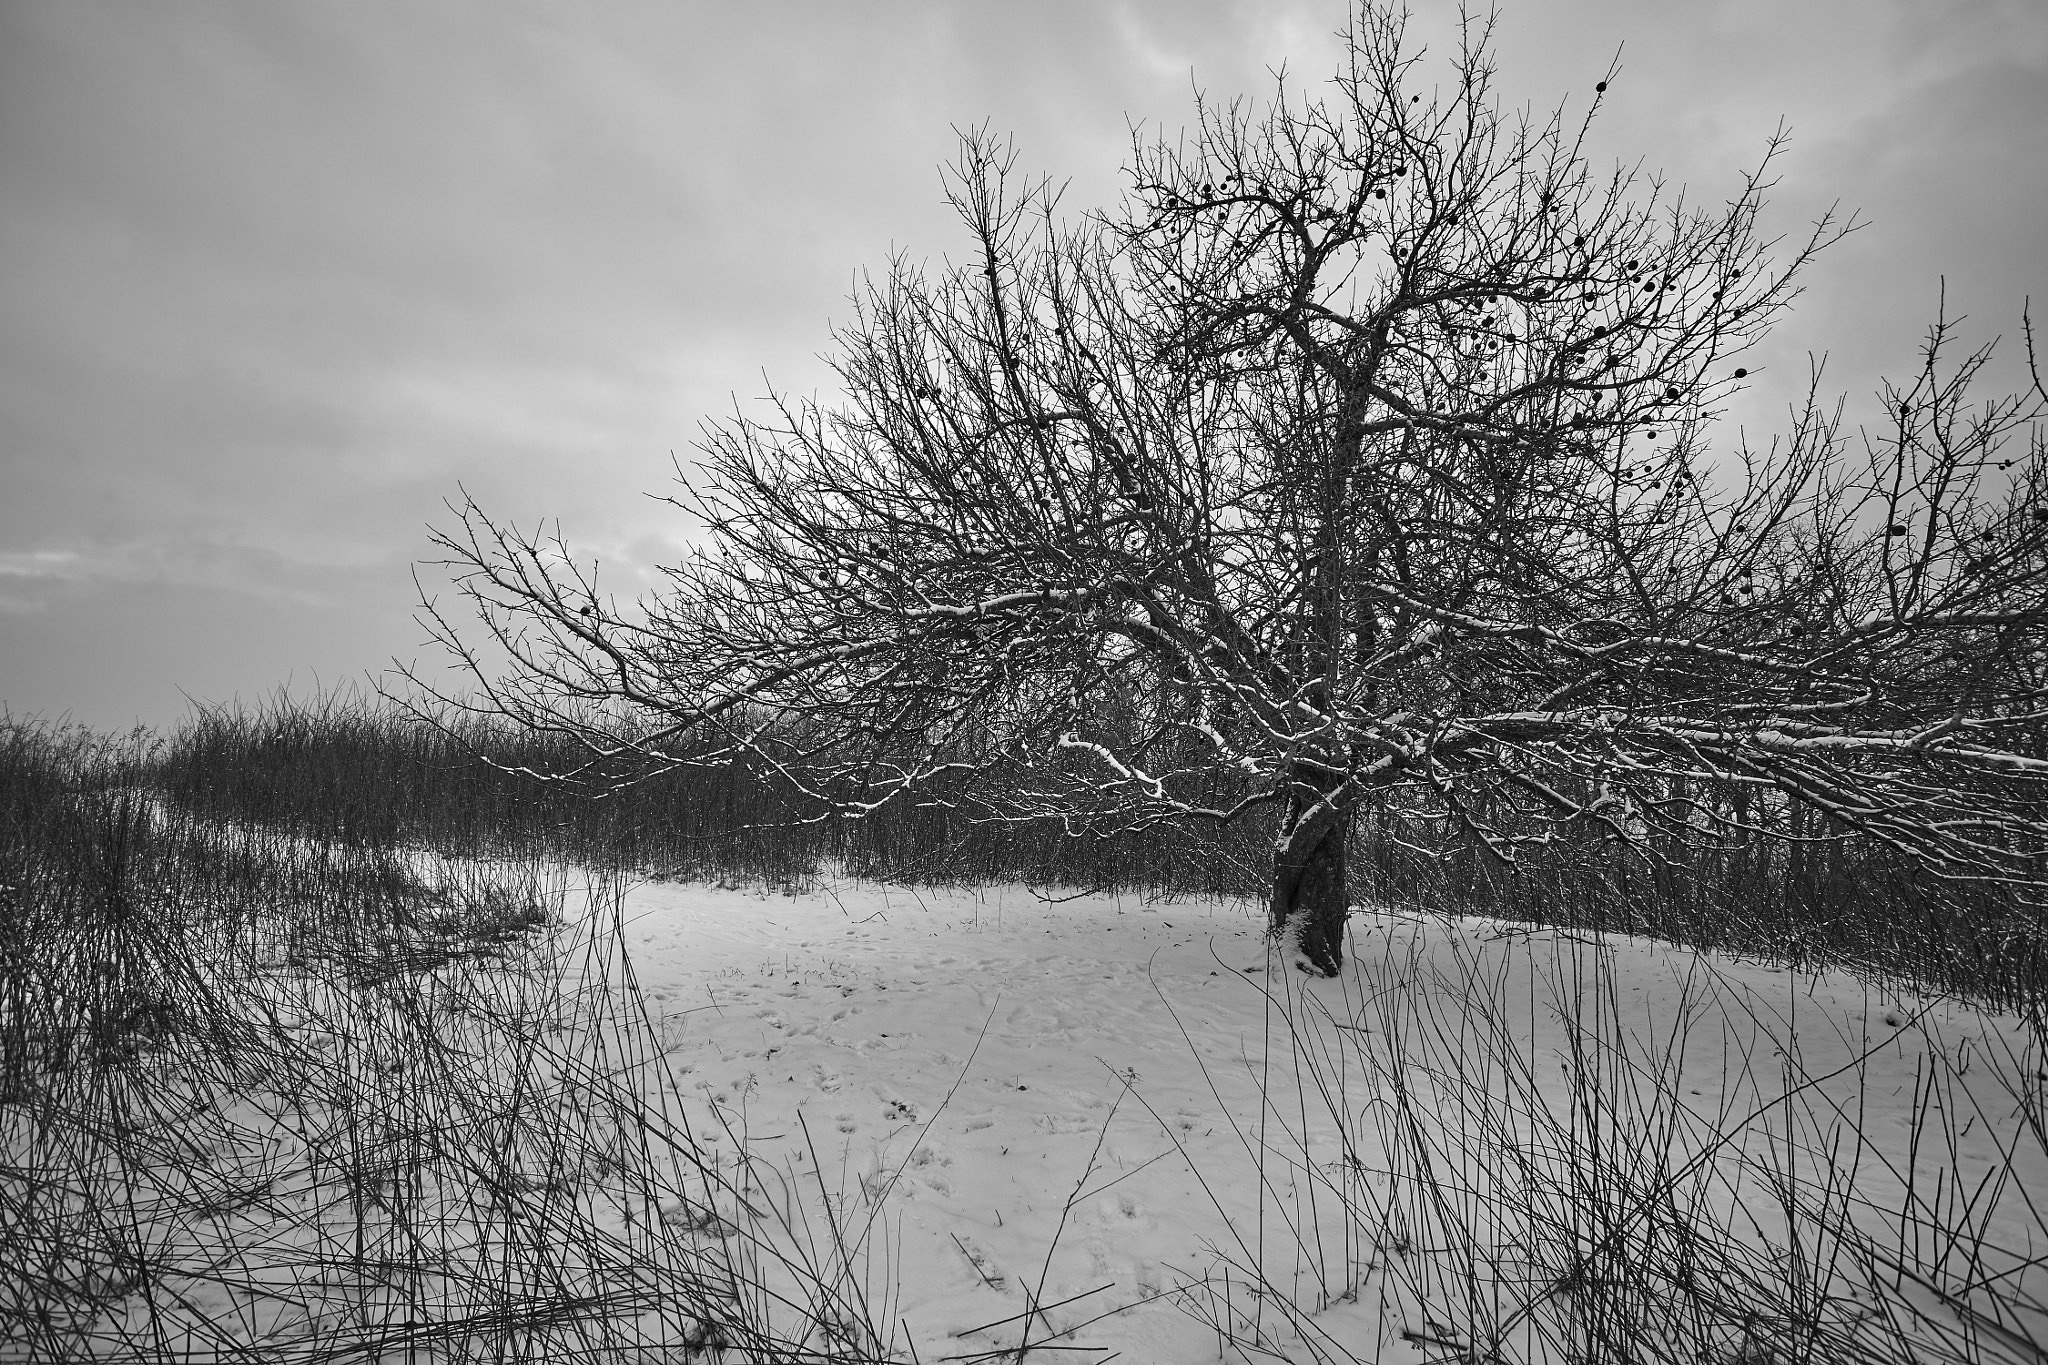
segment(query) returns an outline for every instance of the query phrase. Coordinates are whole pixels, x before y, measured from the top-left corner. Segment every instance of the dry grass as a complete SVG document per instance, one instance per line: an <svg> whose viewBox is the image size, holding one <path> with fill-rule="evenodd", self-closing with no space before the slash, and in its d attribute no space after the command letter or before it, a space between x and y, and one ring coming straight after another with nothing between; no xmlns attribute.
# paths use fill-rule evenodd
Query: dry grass
<svg viewBox="0 0 2048 1365"><path fill-rule="evenodd" d="M2048 1220L2029 1184L2048 1174L2048 1036L2038 1015L1921 1052L1903 1076L1898 1033L1857 1040L1825 1027L1826 1009L1792 1019L1689 953L1655 1011L1646 1010L1641 966L1619 972L1615 954L1645 947L1543 932L1518 949L1476 943L1464 929L1422 926L1389 931L1353 982L1314 989L1280 975L1269 986L1270 1036L1256 1059L1263 1112L1237 1115L1260 1193L1256 1216L1238 1218L1210 1276L1183 1287L1181 1303L1216 1329L1226 1358L1375 1360L1395 1336L1437 1361L1665 1363L2036 1362L2048 1357ZM1911 1103L1883 1102L1904 1081Z"/></svg>
<svg viewBox="0 0 2048 1365"><path fill-rule="evenodd" d="M0 1263L11 1267L0 1302L0 1338L10 1360L690 1360L730 1350L758 1360L870 1360L890 1355L884 1290L868 1257L872 1213L805 1175L761 1168L730 1135L691 1130L618 944L616 885L580 885L539 865L457 863L394 845L320 842L276 828L199 820L128 785L146 754L71 732L14 724L1 737L6 954L0 973Z"/></svg>

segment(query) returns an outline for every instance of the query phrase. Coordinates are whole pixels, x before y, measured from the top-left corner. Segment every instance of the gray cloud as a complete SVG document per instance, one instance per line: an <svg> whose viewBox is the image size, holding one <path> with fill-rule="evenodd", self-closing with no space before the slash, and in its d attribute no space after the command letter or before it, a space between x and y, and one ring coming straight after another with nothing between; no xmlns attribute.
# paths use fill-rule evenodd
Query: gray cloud
<svg viewBox="0 0 2048 1365"><path fill-rule="evenodd" d="M417 650L408 567L458 484L516 520L559 516L574 541L637 584L690 530L642 491L664 488L671 452L686 456L699 423L775 384L806 393L827 382L818 354L858 270L958 250L935 174L961 124L1016 131L1024 166L1071 179L1067 203L1080 210L1116 196L1129 120L1176 129L1189 115L1190 69L1213 93L1265 95L1272 64L1309 86L1331 71L1340 4L1238 0L1049 0L1031 5L861 4L225 3L32 0L0 8L0 673L0 700L104 721L175 716L182 695L260 694L286 676L348 676ZM1910 357L1945 270L1952 306L2011 333L2022 293L2048 294L2040 248L2048 18L2032 0L1730 0L1650 9L1624 0L1525 0L1505 6L1499 39L1504 88L1514 103L1586 98L1617 45L1628 43L1597 146L1600 156L1642 159L1715 198L1755 156L1782 112L1794 128L1778 223L1789 230L1836 198L1865 209L1874 226L1823 261L1743 420L1767 423L1811 349L1833 349L1835 381L1857 392ZM1435 5L1416 22L1439 51L1451 32Z"/></svg>

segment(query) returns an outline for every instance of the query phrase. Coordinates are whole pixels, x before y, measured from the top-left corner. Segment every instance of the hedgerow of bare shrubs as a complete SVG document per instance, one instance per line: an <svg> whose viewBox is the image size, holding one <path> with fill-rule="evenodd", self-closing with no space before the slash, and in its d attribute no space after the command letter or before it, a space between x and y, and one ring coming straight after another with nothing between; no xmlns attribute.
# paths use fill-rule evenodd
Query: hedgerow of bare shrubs
<svg viewBox="0 0 2048 1365"><path fill-rule="evenodd" d="M970 802L941 784L849 821L741 763L647 774L593 768L586 748L469 712L415 710L341 693L301 703L280 697L261 707L204 709L152 749L141 780L192 815L294 831L316 841L427 848L457 856L527 860L542 857L661 876L784 886L803 883L830 861L855 877L933 883L1024 882L1068 888L1250 897L1263 894L1275 825L1256 811L1233 823L1070 834L1059 825L975 820ZM1708 949L1880 974L2016 1009L2048 994L2048 941L2042 908L1996 888L1946 881L1868 837L1788 807L1747 816L1785 825L1740 841L1713 834L1645 849L1583 829L1526 851L1512 868L1472 847L1453 857L1408 844L1396 822L1360 818L1349 863L1353 901L1430 912L1449 908L1578 929L1649 935ZM1698 782L1687 799L1728 805L1745 794Z"/></svg>
<svg viewBox="0 0 2048 1365"><path fill-rule="evenodd" d="M150 779L172 802L201 816L280 828L323 841L415 846L463 857L552 858L678 877L712 876L782 884L805 875L821 852L821 830L765 775L746 766L684 769L671 780L625 781L626 773L591 764L582 746L456 707L421 710L346 691L299 703L282 694L264 705L201 707L154 754Z"/></svg>

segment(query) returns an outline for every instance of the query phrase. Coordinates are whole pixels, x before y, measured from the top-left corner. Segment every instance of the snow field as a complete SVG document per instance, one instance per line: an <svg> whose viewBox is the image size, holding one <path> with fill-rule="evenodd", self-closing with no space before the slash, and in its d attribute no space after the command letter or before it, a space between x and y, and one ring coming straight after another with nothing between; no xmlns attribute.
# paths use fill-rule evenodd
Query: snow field
<svg viewBox="0 0 2048 1365"><path fill-rule="evenodd" d="M2023 1193L2044 1178L2038 1040L2016 1020L1874 993L1852 979L1721 960L1653 941L1591 941L1489 921L1354 917L1352 964L1338 981L1307 981L1271 961L1247 907L1089 895L1050 901L1021 888L911 889L825 881L798 895L649 884L625 898L625 935L681 1097L710 1119L698 1126L873 1218L861 1224L893 1287L885 1320L921 1358L995 1358L1033 1340L1136 1361L1192 1361L1266 1350L1297 1359L1429 1360L1485 1348L1505 1359L1559 1359L1591 1333L1666 1333L1675 1358L1744 1358L1809 1317L1846 1351L1872 1348L1892 1321L1867 1281L1889 1248L1924 1267L1901 1331L1991 1341L1998 1325L1943 1309L1943 1297L2040 1252L2043 1225ZM1640 1282L1591 1292L1574 1275Z"/></svg>
<svg viewBox="0 0 2048 1365"><path fill-rule="evenodd" d="M793 892L672 883L613 886L499 868L526 889L503 904L478 890L448 903L492 930L478 942L341 920L194 947L183 1030L113 1063L56 1065L0 1106L0 1143L25 1225L4 1230L37 1264L14 1288L64 1310L38 1337L39 1359L439 1362L517 1355L598 1361L818 1360L1443 1361L1687 1360L2025 1360L2045 1331L2035 1263L2048 1241L2035 1192L2048 1186L2048 1091L2038 1022L1874 990L1851 978L1488 920L1356 913L1345 973L1311 980L1266 946L1253 906L1004 888L910 888L822 877Z"/></svg>

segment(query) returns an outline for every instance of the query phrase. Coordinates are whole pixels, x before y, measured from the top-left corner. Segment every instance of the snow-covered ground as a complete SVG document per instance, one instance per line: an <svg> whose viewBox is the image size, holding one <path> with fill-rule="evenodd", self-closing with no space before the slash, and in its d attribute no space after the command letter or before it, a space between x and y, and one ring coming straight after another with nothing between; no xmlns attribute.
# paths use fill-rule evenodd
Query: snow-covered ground
<svg viewBox="0 0 2048 1365"><path fill-rule="evenodd" d="M45 1259L46 1296L77 1317L50 1330L41 1358L431 1361L540 1356L692 1362L735 1358L748 1322L816 1353L779 1359L1024 1360L1564 1361L1604 1341L1600 1358L1702 1361L1895 1358L1908 1338L1930 1359L2039 1361L2044 1322L2033 1261L2048 1251L2048 1061L2024 1020L1649 941L1359 910L1343 975L1310 980L1268 951L1255 906L1007 888L906 888L826 876L795 892L670 883L588 888L517 868L423 867L457 916L496 924L504 907L461 888L494 869L560 909L548 930L522 914L483 943L276 936L240 957L222 947L217 1003L265 1023L266 1051L212 1073L53 1074L43 1106L0 1103L0 1159L46 1175L9 1203L43 1225L0 1229Z"/></svg>
<svg viewBox="0 0 2048 1365"><path fill-rule="evenodd" d="M1101 895L1049 899L1023 888L915 889L827 880L797 894L652 883L625 898L625 936L678 1088L696 1124L876 1219L864 1227L895 1301L870 1306L920 1359L991 1359L1029 1336L1066 1349L1044 1357L1169 1362L1232 1358L1258 1339L1295 1359L1441 1360L1464 1353L1485 1314L1416 1298L1445 1271L1419 1262L1459 1252L1381 1177L1428 1154L1477 1239L1499 1238L1492 1276L1555 1274L1556 1236L1590 1238L1629 1200L1651 1186L1783 1275L1805 1274L1770 1250L1788 1201L1850 1210L1893 1246L1917 1243L1932 1285L1902 1282L1937 1312L1972 1238L1943 1254L1921 1222L1938 1204L2023 1258L2048 1248L2026 1190L2044 1188L2040 1058L2018 1020L1880 994L1847 977L1806 975L1639 940L1592 941L1480 919L1442 921L1359 912L1345 976L1311 982L1270 961L1250 906ZM1498 1313L1521 1329L1571 1310L1569 1288L1522 1281ZM1814 1310L1881 1320L1883 1309L1837 1244L1838 1285ZM1705 1332L1741 1360L1747 1327L1733 1319ZM1807 1217L1809 1256L1825 1257L1824 1217ZM1291 1321L1273 1308L1275 1287L1303 1308ZM1511 1116L1532 1102L1549 1106L1554 1123Z"/></svg>

